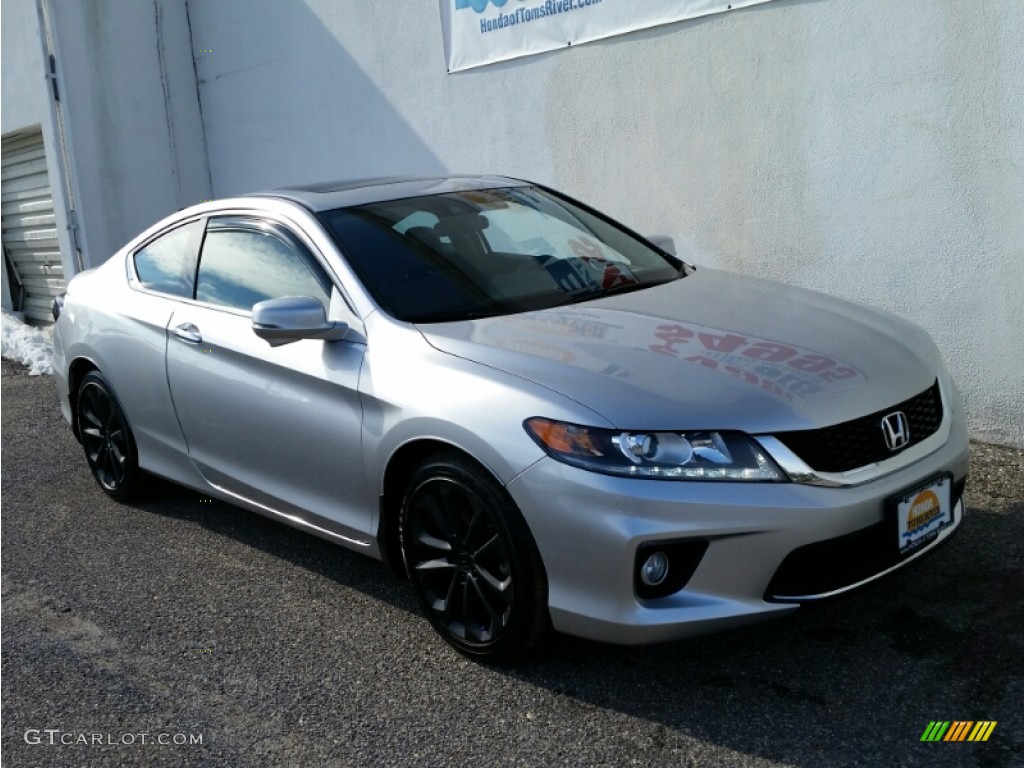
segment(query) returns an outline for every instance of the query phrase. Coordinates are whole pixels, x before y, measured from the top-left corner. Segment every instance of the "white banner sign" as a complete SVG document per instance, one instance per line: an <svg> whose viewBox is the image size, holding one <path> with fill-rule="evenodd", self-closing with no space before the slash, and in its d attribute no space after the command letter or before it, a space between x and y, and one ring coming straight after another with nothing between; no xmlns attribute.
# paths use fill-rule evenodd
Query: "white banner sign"
<svg viewBox="0 0 1024 768"><path fill-rule="evenodd" d="M440 0L448 69L452 72L595 40L642 29L765 2L770 0L618 0Z"/></svg>

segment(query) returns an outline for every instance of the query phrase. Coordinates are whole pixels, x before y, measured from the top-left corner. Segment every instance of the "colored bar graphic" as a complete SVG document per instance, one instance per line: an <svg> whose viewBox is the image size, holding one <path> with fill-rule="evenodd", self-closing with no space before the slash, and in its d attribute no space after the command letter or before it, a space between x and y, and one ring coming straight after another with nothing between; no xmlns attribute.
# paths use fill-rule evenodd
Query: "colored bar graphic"
<svg viewBox="0 0 1024 768"><path fill-rule="evenodd" d="M973 721L954 721L944 740L945 741L963 741L966 737L970 728L974 724Z"/></svg>
<svg viewBox="0 0 1024 768"><path fill-rule="evenodd" d="M950 721L931 721L919 740L923 742L940 741L950 725Z"/></svg>
<svg viewBox="0 0 1024 768"><path fill-rule="evenodd" d="M959 742L968 741L977 742L988 741L998 721L930 721L919 741L926 742Z"/></svg>
<svg viewBox="0 0 1024 768"><path fill-rule="evenodd" d="M978 721L975 727L968 738L969 741L987 741L996 726L997 721Z"/></svg>

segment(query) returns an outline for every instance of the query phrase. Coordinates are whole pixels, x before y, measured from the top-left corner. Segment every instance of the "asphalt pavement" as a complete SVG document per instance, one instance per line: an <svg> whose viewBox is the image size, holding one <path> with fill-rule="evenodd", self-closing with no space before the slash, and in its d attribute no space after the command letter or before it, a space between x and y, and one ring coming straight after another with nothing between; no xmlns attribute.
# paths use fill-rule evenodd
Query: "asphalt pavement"
<svg viewBox="0 0 1024 768"><path fill-rule="evenodd" d="M466 661L446 646L419 615L412 593L380 564L279 524L169 484L159 482L146 502L121 506L95 487L79 447L60 416L52 378L27 376L22 368L4 360L2 385L2 756L4 768L27 766L704 766L1024 766L1024 452L975 444L967 518L956 536L933 555L859 592L753 628L654 647L628 649L557 636L538 659L505 670ZM987 742L921 742L930 721L997 721Z"/></svg>

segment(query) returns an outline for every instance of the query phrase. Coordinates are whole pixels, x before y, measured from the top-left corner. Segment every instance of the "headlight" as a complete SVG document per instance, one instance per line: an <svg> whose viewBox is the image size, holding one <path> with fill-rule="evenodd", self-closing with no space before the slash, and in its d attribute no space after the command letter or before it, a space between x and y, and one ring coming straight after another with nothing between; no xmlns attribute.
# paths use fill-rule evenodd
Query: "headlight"
<svg viewBox="0 0 1024 768"><path fill-rule="evenodd" d="M728 481L761 481L778 482L787 480L786 476L765 451L752 438L737 432L635 432L587 427L536 417L523 422L528 434L552 457L567 464L607 474L657 479Z"/></svg>

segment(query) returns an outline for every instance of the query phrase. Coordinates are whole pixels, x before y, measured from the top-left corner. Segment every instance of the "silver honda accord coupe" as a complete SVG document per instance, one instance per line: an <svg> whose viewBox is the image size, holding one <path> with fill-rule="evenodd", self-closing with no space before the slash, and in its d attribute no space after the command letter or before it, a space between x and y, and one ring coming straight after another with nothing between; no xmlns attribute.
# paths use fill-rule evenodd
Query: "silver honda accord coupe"
<svg viewBox="0 0 1024 768"><path fill-rule="evenodd" d="M500 177L383 178L298 187L206 203L175 213L137 237L102 266L77 275L54 306L55 371L60 403L101 489L117 500L129 500L142 491L146 474L157 475L383 560L410 583L427 618L445 640L471 658L506 663L539 646L549 630L628 645L665 641L778 616L870 582L931 551L952 534L963 518L968 445L961 402L935 346L923 330L893 315L814 292L688 264L675 257L669 237L644 238L589 207L541 185Z"/></svg>

